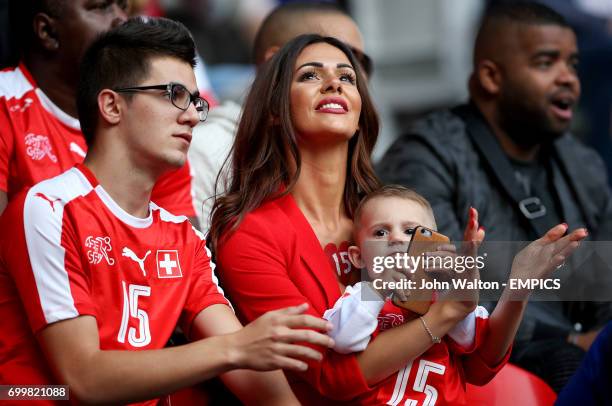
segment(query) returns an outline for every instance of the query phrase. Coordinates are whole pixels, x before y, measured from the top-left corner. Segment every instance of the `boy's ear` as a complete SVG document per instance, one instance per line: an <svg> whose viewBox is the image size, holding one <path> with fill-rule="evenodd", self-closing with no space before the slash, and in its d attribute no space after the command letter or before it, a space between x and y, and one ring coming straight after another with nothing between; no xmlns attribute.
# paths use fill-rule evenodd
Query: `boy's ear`
<svg viewBox="0 0 612 406"><path fill-rule="evenodd" d="M365 268L365 263L361 255L361 251L359 247L355 246L349 246L348 250L349 258L350 261L353 266L359 269L361 269Z"/></svg>
<svg viewBox="0 0 612 406"><path fill-rule="evenodd" d="M120 121L121 117L121 106L119 102L119 97L117 93L109 89L103 89L98 95L97 99L99 112L102 117L107 123L112 124L116 124Z"/></svg>

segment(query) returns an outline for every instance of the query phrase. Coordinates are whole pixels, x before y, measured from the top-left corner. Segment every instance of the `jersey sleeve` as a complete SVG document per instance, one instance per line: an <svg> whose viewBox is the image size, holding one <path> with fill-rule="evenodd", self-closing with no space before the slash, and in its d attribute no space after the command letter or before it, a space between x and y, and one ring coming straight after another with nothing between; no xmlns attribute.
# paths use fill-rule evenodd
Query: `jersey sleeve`
<svg viewBox="0 0 612 406"><path fill-rule="evenodd" d="M385 302L382 300L365 300L362 296L362 291L369 288L369 284L363 282L359 282L353 286L348 286L342 297L335 303L333 308L325 311L323 318L331 322L333 327L329 334L334 340L335 344L333 348L336 351L343 354L364 351L370 341L372 335L376 329L378 324L378 316Z"/></svg>
<svg viewBox="0 0 612 406"><path fill-rule="evenodd" d="M155 203L169 212L175 215L184 215L188 217L195 217L195 213L192 192L192 182L191 169L188 161L180 169L167 173L160 177L154 187L152 192L151 199Z"/></svg>
<svg viewBox="0 0 612 406"><path fill-rule="evenodd" d="M272 230L246 218L238 230L220 244L217 255L222 283L239 315L245 322L252 321L266 312L309 302L308 314L318 317L323 316L315 310L313 305L289 276L289 272L299 272L300 269L290 269L290 244L286 235L281 235L285 230ZM366 383L356 358L354 354L341 354L333 350L317 346L311 346L321 353L324 358L320 361L307 361L308 369L304 372L297 373L297 378L305 381L312 390L327 398L338 400L349 400L372 389Z"/></svg>
<svg viewBox="0 0 612 406"><path fill-rule="evenodd" d="M0 190L8 193L9 166L11 157L13 153L13 141L12 126L9 119L8 109L4 98L0 98Z"/></svg>
<svg viewBox="0 0 612 406"><path fill-rule="evenodd" d="M27 194L23 194L8 206L6 215L3 216L2 231L11 237L2 240L3 260L14 281L25 309L31 329L35 333L51 323L87 314L96 316L96 307L91 298L89 278L82 266L76 240L69 224L63 221L65 207L56 202L54 211L47 201L35 195L34 189L30 189Z"/></svg>
<svg viewBox="0 0 612 406"><path fill-rule="evenodd" d="M214 272L215 266L211 259L210 251L205 245L204 240L200 240L197 246L192 278L190 283L188 296L181 316L180 324L187 336L189 336L192 324L197 315L203 310L212 305L217 304L222 304L231 306L229 302L225 297L223 291L219 285L218 280Z"/></svg>
<svg viewBox="0 0 612 406"><path fill-rule="evenodd" d="M490 381L503 367L508 362L511 351L511 347L507 352L501 361L496 365L490 365L482 358L477 350L487 338L489 330L489 315L486 309L481 306L476 306L478 307L461 322L456 325L447 335L451 338L449 341L449 346L452 352L462 356L463 366L465 373L467 382L477 385L483 385Z"/></svg>

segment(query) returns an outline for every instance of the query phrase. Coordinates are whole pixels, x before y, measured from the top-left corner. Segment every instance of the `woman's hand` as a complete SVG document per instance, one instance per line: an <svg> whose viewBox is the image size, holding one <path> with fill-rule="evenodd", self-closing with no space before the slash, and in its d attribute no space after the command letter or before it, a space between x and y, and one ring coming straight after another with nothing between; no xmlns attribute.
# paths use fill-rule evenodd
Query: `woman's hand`
<svg viewBox="0 0 612 406"><path fill-rule="evenodd" d="M309 315L303 314L309 306L305 303L298 306L290 307L266 313L235 333L228 335L228 343L232 361L235 367L263 371L275 370L280 368L298 371L303 371L307 369L307 363L301 360L322 360L321 352L296 342L305 343L332 348L334 343L328 335L312 330L329 331L332 326L326 320Z"/></svg>
<svg viewBox="0 0 612 406"><path fill-rule="evenodd" d="M588 233L586 229L582 228L575 230L564 236L568 228L567 224L559 224L551 229L541 238L532 242L515 256L510 274L510 278L523 280L532 279L544 279L549 277L553 271L562 265L566 260L579 246L581 241L587 237ZM531 291L526 289L521 292L529 294Z"/></svg>

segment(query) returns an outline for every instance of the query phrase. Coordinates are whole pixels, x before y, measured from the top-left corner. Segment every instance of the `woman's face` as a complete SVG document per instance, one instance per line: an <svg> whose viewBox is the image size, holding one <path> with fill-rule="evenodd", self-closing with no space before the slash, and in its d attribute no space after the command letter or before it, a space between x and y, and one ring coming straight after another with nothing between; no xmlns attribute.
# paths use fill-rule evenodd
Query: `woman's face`
<svg viewBox="0 0 612 406"><path fill-rule="evenodd" d="M292 122L295 130L300 136L300 142L311 141L322 143L331 141L348 140L354 135L358 128L361 109L361 98L356 85L356 74L347 56L339 49L327 43L316 43L306 47L298 57L295 65L290 97Z"/></svg>

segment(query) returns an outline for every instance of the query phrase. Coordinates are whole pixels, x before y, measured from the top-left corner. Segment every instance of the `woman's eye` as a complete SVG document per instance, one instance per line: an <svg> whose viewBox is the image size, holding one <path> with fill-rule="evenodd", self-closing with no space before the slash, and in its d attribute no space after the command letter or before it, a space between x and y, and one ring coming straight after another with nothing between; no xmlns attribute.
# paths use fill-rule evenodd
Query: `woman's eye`
<svg viewBox="0 0 612 406"><path fill-rule="evenodd" d="M387 235L388 234L387 230L381 229L374 231L374 236L377 237L383 237Z"/></svg>
<svg viewBox="0 0 612 406"><path fill-rule="evenodd" d="M354 75L346 73L347 74L343 74L340 76L340 80L346 82L353 84L355 84L355 79Z"/></svg>
<svg viewBox="0 0 612 406"><path fill-rule="evenodd" d="M306 72L301 75L300 76L299 80L301 81L312 80L317 78L317 74L315 72L309 71L310 72Z"/></svg>
<svg viewBox="0 0 612 406"><path fill-rule="evenodd" d="M405 234L409 235L413 235L415 231L415 228L408 228L404 230Z"/></svg>

